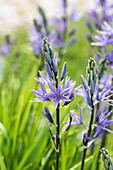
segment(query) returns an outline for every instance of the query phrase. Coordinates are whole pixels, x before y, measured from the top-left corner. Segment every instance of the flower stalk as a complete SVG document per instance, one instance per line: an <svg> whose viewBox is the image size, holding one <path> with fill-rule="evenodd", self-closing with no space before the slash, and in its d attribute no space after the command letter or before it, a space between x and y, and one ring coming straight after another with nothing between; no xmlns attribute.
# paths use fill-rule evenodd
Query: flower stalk
<svg viewBox="0 0 113 170"><path fill-rule="evenodd" d="M88 143L91 135L92 130L92 126L94 117L94 97L95 87L97 83L98 79L97 81L97 77L96 64L95 62L91 57L88 63L88 66L86 70L86 80L82 75L82 81L86 94L86 98L87 102L86 103L90 106L91 110L91 115L89 125L87 132L87 133L84 134L83 142L85 146L84 150L83 151L81 166L81 170L85 169L84 168L84 164L87 150Z"/></svg>
<svg viewBox="0 0 113 170"><path fill-rule="evenodd" d="M74 95L76 91L77 91L79 87L75 88L74 87L76 83L76 82L71 81L69 77L65 77L67 69L67 65L65 61L60 78L60 82L58 82L58 70L55 57L54 54L54 52L50 44L47 39L48 38L44 38L43 43L42 53L43 53L45 60L45 67L47 75L47 77L44 75L39 71L40 78L35 78L36 81L40 82L40 85L41 89L37 90L39 91L33 90L31 91L39 98L34 98L33 102L41 102L46 101L50 102L55 105L54 106L56 111L56 125L48 108L46 106L45 108L45 112L42 112L45 117L49 120L49 129L51 136L52 142L54 146L56 154L56 170L60 169L59 168L59 152L60 140L69 129L71 124L72 118L70 115L70 121L66 128L64 133L60 136L59 137L60 125L60 104L62 100L63 104L62 107L66 106L68 104L74 100ZM52 128L51 125L57 126L56 127L56 139L52 132ZM46 86L48 86L47 90L46 87ZM64 84L63 82L64 80ZM49 87L49 91L48 89Z"/></svg>
<svg viewBox="0 0 113 170"><path fill-rule="evenodd" d="M60 138L59 140L59 134L60 122L59 109L60 105L59 103L56 109L56 126L57 124L56 131L56 170L58 170L59 164L59 148L60 140L59 142ZM56 77L56 89L58 89L58 80Z"/></svg>
<svg viewBox="0 0 113 170"><path fill-rule="evenodd" d="M89 126L88 130L87 134L88 132L88 138L89 138L91 134L93 121L94 115L94 108L93 101L93 97L91 94L91 102L92 108L91 113L91 117ZM82 157L81 168L80 170L83 170L84 168L84 164L87 150L88 140L86 140L86 147L84 148Z"/></svg>
<svg viewBox="0 0 113 170"><path fill-rule="evenodd" d="M60 140L59 142L60 138L59 140L59 134L60 122L59 109L59 103L58 106L56 109L56 125L57 123L56 132L56 170L58 170L59 162L59 148Z"/></svg>

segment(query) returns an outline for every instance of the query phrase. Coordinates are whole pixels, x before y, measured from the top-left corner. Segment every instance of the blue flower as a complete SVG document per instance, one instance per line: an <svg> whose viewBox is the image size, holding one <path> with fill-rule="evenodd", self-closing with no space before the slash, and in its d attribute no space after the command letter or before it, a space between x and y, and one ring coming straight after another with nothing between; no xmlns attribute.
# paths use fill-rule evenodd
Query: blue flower
<svg viewBox="0 0 113 170"><path fill-rule="evenodd" d="M77 113L72 110L70 111L71 113L71 115L69 116L73 117L76 122L71 122L71 126L72 125L84 124L82 122L82 109L78 103L78 105L80 117L77 115ZM70 122L63 122L64 124L68 124L69 126Z"/></svg>
<svg viewBox="0 0 113 170"><path fill-rule="evenodd" d="M113 27L111 26L106 22L105 21L101 31L97 31L97 33L101 34L97 36L94 37L100 42L92 42L91 45L96 46L105 46L111 44L113 44Z"/></svg>
<svg viewBox="0 0 113 170"><path fill-rule="evenodd" d="M69 113L70 121L67 126L66 129L66 131L68 131L71 125L72 119L72 117Z"/></svg>
<svg viewBox="0 0 113 170"><path fill-rule="evenodd" d="M106 0L101 0L97 3L96 4L96 5L93 10L92 8L90 12L88 12L88 16L87 17L88 21L91 21L91 24L93 21L93 25L97 28L100 29L103 23L104 21L105 23L105 21L109 23L112 19L113 17L113 11L112 13L113 9L113 4L108 4L110 3ZM88 23L87 25L91 33L92 33L91 30L92 31L90 26L89 25ZM100 13L96 12L98 11L102 12ZM99 11L98 9L99 7ZM93 31L94 33L94 30Z"/></svg>
<svg viewBox="0 0 113 170"><path fill-rule="evenodd" d="M105 130L111 133L113 133L113 131L112 131L109 129L105 127L108 126L112 124L113 124L113 120L107 120L110 115L111 115L112 111L111 111L106 115L104 114L101 119L100 117L99 117L97 125L96 131L93 137L94 138L98 137L98 135L103 131L101 130Z"/></svg>
<svg viewBox="0 0 113 170"><path fill-rule="evenodd" d="M48 85L48 83L52 83L53 85L53 80L52 79L49 75L48 73L47 76L47 77L43 75L44 74L40 71L39 70L39 75L42 77L38 79L36 78L34 78L35 80L45 85Z"/></svg>
<svg viewBox="0 0 113 170"><path fill-rule="evenodd" d="M73 117L76 122L72 122L71 125L83 124L82 121L82 109L78 103L79 113L80 117L76 114L77 113L72 110L70 111Z"/></svg>
<svg viewBox="0 0 113 170"><path fill-rule="evenodd" d="M55 103L55 107L56 109L58 105L60 101L60 100L65 101L70 101L70 99L64 95L67 95L68 94L69 96L71 87L67 88L63 90L62 89L62 81L61 81L58 86L58 89L54 89L56 88L50 83L49 82L49 86L51 90L53 93L50 93L46 94L46 97L49 98L53 98Z"/></svg>
<svg viewBox="0 0 113 170"><path fill-rule="evenodd" d="M67 105L74 100L74 95L76 92L81 86L81 85L75 88L73 87L76 85L76 81L74 81L74 82L70 80L70 77L66 77L64 85L64 89L66 89L70 87L71 87L69 92L64 95L69 95L69 97L70 101L65 101L63 106L66 106Z"/></svg>
<svg viewBox="0 0 113 170"><path fill-rule="evenodd" d="M46 95L47 93L45 87L41 82L40 84L41 88L40 91L38 91L32 90L33 93L38 97L40 98L38 99L39 98L34 98L33 102L39 102L46 101L50 101L50 100Z"/></svg>
<svg viewBox="0 0 113 170"><path fill-rule="evenodd" d="M108 95L110 94L108 93L111 93L111 90L106 88L102 88L104 89L100 92L99 91L99 85L97 82L97 85L95 89L95 95L93 101L95 105L96 103L101 101L102 102L109 105L113 106L113 104L110 102L113 102L113 100L109 98L113 95L113 94Z"/></svg>

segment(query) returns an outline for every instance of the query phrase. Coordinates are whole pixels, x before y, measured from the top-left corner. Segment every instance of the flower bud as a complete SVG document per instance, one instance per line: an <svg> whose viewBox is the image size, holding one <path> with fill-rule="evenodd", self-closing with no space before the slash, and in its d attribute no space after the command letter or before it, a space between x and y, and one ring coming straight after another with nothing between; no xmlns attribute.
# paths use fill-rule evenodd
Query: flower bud
<svg viewBox="0 0 113 170"><path fill-rule="evenodd" d="M110 155L109 155L107 150L104 148L102 148L101 151L102 155L102 159L104 163L104 166L106 170L113 170L113 165Z"/></svg>
<svg viewBox="0 0 113 170"><path fill-rule="evenodd" d="M85 90L88 90L88 86L86 81L83 75L81 75L82 79L82 83L84 87Z"/></svg>
<svg viewBox="0 0 113 170"><path fill-rule="evenodd" d="M50 56L52 60L54 57L54 52L52 48L50 47L49 46Z"/></svg>
<svg viewBox="0 0 113 170"><path fill-rule="evenodd" d="M67 65L65 61L62 71L61 76L61 80L63 80L66 74L67 69Z"/></svg>
<svg viewBox="0 0 113 170"><path fill-rule="evenodd" d="M53 58L52 62L53 70L55 74L56 76L58 71L57 69L57 66L55 60Z"/></svg>
<svg viewBox="0 0 113 170"><path fill-rule="evenodd" d="M51 69L48 63L46 61L45 63L45 67L47 72L50 76L53 80L53 74Z"/></svg>
<svg viewBox="0 0 113 170"><path fill-rule="evenodd" d="M45 53L45 57L48 63L51 64L51 59L48 53L46 51Z"/></svg>

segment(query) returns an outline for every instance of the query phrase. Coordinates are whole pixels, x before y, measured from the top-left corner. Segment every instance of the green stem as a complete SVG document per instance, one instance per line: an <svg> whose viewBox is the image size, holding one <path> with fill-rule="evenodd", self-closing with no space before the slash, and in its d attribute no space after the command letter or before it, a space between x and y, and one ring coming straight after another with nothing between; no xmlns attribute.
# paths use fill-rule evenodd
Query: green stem
<svg viewBox="0 0 113 170"><path fill-rule="evenodd" d="M91 103L92 107L91 116L89 127L88 132L88 136L89 138L92 130L92 126L94 115L94 109L93 100L93 96L91 96ZM84 168L84 164L87 150L88 141L87 140L86 147L83 151L82 160L81 165L81 169L79 170L83 170Z"/></svg>
<svg viewBox="0 0 113 170"><path fill-rule="evenodd" d="M56 170L58 170L59 160L59 128L60 124L59 115L59 104L56 110L56 122L57 126L56 131Z"/></svg>
<svg viewBox="0 0 113 170"><path fill-rule="evenodd" d="M59 139L60 141L59 137L59 133L60 123L59 110L60 105L59 103L56 109L56 126L57 124L56 131L56 170L58 170L59 164L59 144L60 143ZM58 87L58 81L56 77L56 90Z"/></svg>

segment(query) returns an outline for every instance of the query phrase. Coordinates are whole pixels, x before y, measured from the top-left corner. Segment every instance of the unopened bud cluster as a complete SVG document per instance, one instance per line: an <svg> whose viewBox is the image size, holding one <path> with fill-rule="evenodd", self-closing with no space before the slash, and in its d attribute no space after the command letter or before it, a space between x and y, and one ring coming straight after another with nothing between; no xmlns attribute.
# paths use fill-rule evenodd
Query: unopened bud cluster
<svg viewBox="0 0 113 170"><path fill-rule="evenodd" d="M56 63L54 56L54 52L52 48L51 47L50 43L48 43L47 38L44 38L43 45L43 47L42 52L46 60L45 63L46 70L48 74L49 74L52 79L53 79L53 72L56 78L57 76L58 71Z"/></svg>
<svg viewBox="0 0 113 170"><path fill-rule="evenodd" d="M94 59L92 58L90 58L89 62L88 60L88 65L86 69L86 78L88 86L91 88L91 95L95 94L94 93L95 88L97 81L97 72L96 63Z"/></svg>
<svg viewBox="0 0 113 170"><path fill-rule="evenodd" d="M105 170L113 170L113 166L112 161L110 155L109 155L107 150L104 148L102 148L101 151L102 155L102 159L104 163L104 166Z"/></svg>

